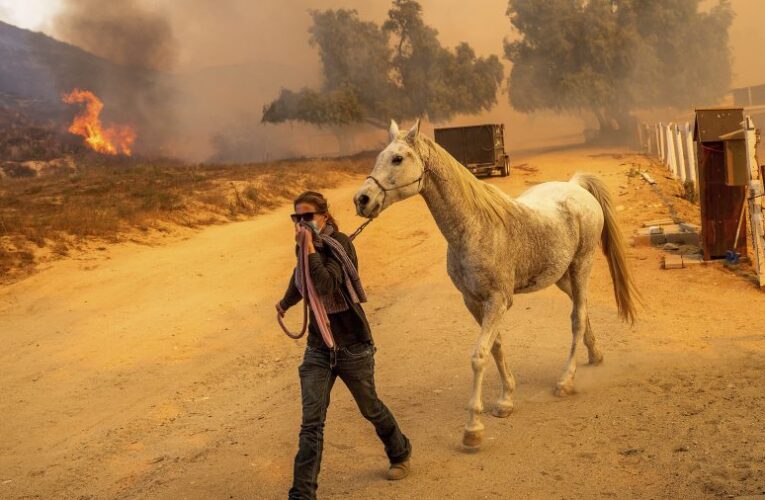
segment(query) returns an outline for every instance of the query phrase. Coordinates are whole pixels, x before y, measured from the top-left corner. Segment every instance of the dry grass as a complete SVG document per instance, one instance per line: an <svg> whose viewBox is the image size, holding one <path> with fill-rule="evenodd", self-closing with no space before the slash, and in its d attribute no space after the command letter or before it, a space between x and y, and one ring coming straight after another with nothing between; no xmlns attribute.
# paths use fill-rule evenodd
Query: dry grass
<svg viewBox="0 0 765 500"><path fill-rule="evenodd" d="M343 159L283 161L259 164L225 165L186 165L168 162L118 162L77 167L77 172L34 178L0 178L0 282L9 282L27 275L39 262L66 256L72 250L94 241L116 242L136 238L136 234L171 231L174 226L191 228L250 217L290 200L305 189L317 190L333 187L351 176L367 172L371 166L371 158L364 156Z"/></svg>

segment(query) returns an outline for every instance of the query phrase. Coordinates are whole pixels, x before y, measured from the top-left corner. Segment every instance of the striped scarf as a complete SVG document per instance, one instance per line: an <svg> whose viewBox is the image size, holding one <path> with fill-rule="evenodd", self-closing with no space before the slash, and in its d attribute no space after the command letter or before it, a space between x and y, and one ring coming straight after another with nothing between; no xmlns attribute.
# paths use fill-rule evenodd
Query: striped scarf
<svg viewBox="0 0 765 500"><path fill-rule="evenodd" d="M318 249L329 247L333 256L339 261L343 272L343 283L353 304L366 302L367 298L357 271L350 258L341 244L331 236L334 232L334 227L327 223L318 236L314 235L314 246ZM342 291L338 289L334 294L320 296L328 314L343 312L349 309L349 305ZM295 269L295 283L301 294L303 289L302 278L302 260L298 258L298 264Z"/></svg>

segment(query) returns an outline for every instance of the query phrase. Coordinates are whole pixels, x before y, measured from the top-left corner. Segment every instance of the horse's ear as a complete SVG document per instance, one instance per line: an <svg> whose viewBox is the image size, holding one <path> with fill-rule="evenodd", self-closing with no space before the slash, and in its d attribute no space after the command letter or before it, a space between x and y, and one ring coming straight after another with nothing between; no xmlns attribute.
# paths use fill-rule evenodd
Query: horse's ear
<svg viewBox="0 0 765 500"><path fill-rule="evenodd" d="M391 122L389 130L389 134L390 140L391 142L397 139L399 134L399 127L395 120L391 120Z"/></svg>
<svg viewBox="0 0 765 500"><path fill-rule="evenodd" d="M406 138L407 142L411 144L415 143L417 138L418 138L420 126L420 119L417 119L415 123L412 127L408 132Z"/></svg>

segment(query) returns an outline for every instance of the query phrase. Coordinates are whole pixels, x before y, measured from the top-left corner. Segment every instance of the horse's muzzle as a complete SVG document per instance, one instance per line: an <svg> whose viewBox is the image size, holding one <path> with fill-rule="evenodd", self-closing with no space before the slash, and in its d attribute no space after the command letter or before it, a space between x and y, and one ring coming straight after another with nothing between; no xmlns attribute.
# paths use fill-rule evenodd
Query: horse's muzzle
<svg viewBox="0 0 765 500"><path fill-rule="evenodd" d="M383 210L384 193L372 183L368 184L368 180L355 195L353 199L356 209L357 215L367 218L374 218Z"/></svg>

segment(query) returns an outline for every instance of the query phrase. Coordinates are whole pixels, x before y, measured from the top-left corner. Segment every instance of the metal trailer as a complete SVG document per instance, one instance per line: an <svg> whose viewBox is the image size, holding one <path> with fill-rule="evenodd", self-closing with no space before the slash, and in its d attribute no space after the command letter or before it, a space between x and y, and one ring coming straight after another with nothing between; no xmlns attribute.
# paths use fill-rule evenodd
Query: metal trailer
<svg viewBox="0 0 765 500"><path fill-rule="evenodd" d="M492 175L496 172L502 177L509 175L509 156L504 149L504 124L485 124L473 126L440 128L434 130L435 141L445 149L456 159L476 176L483 175Z"/></svg>

